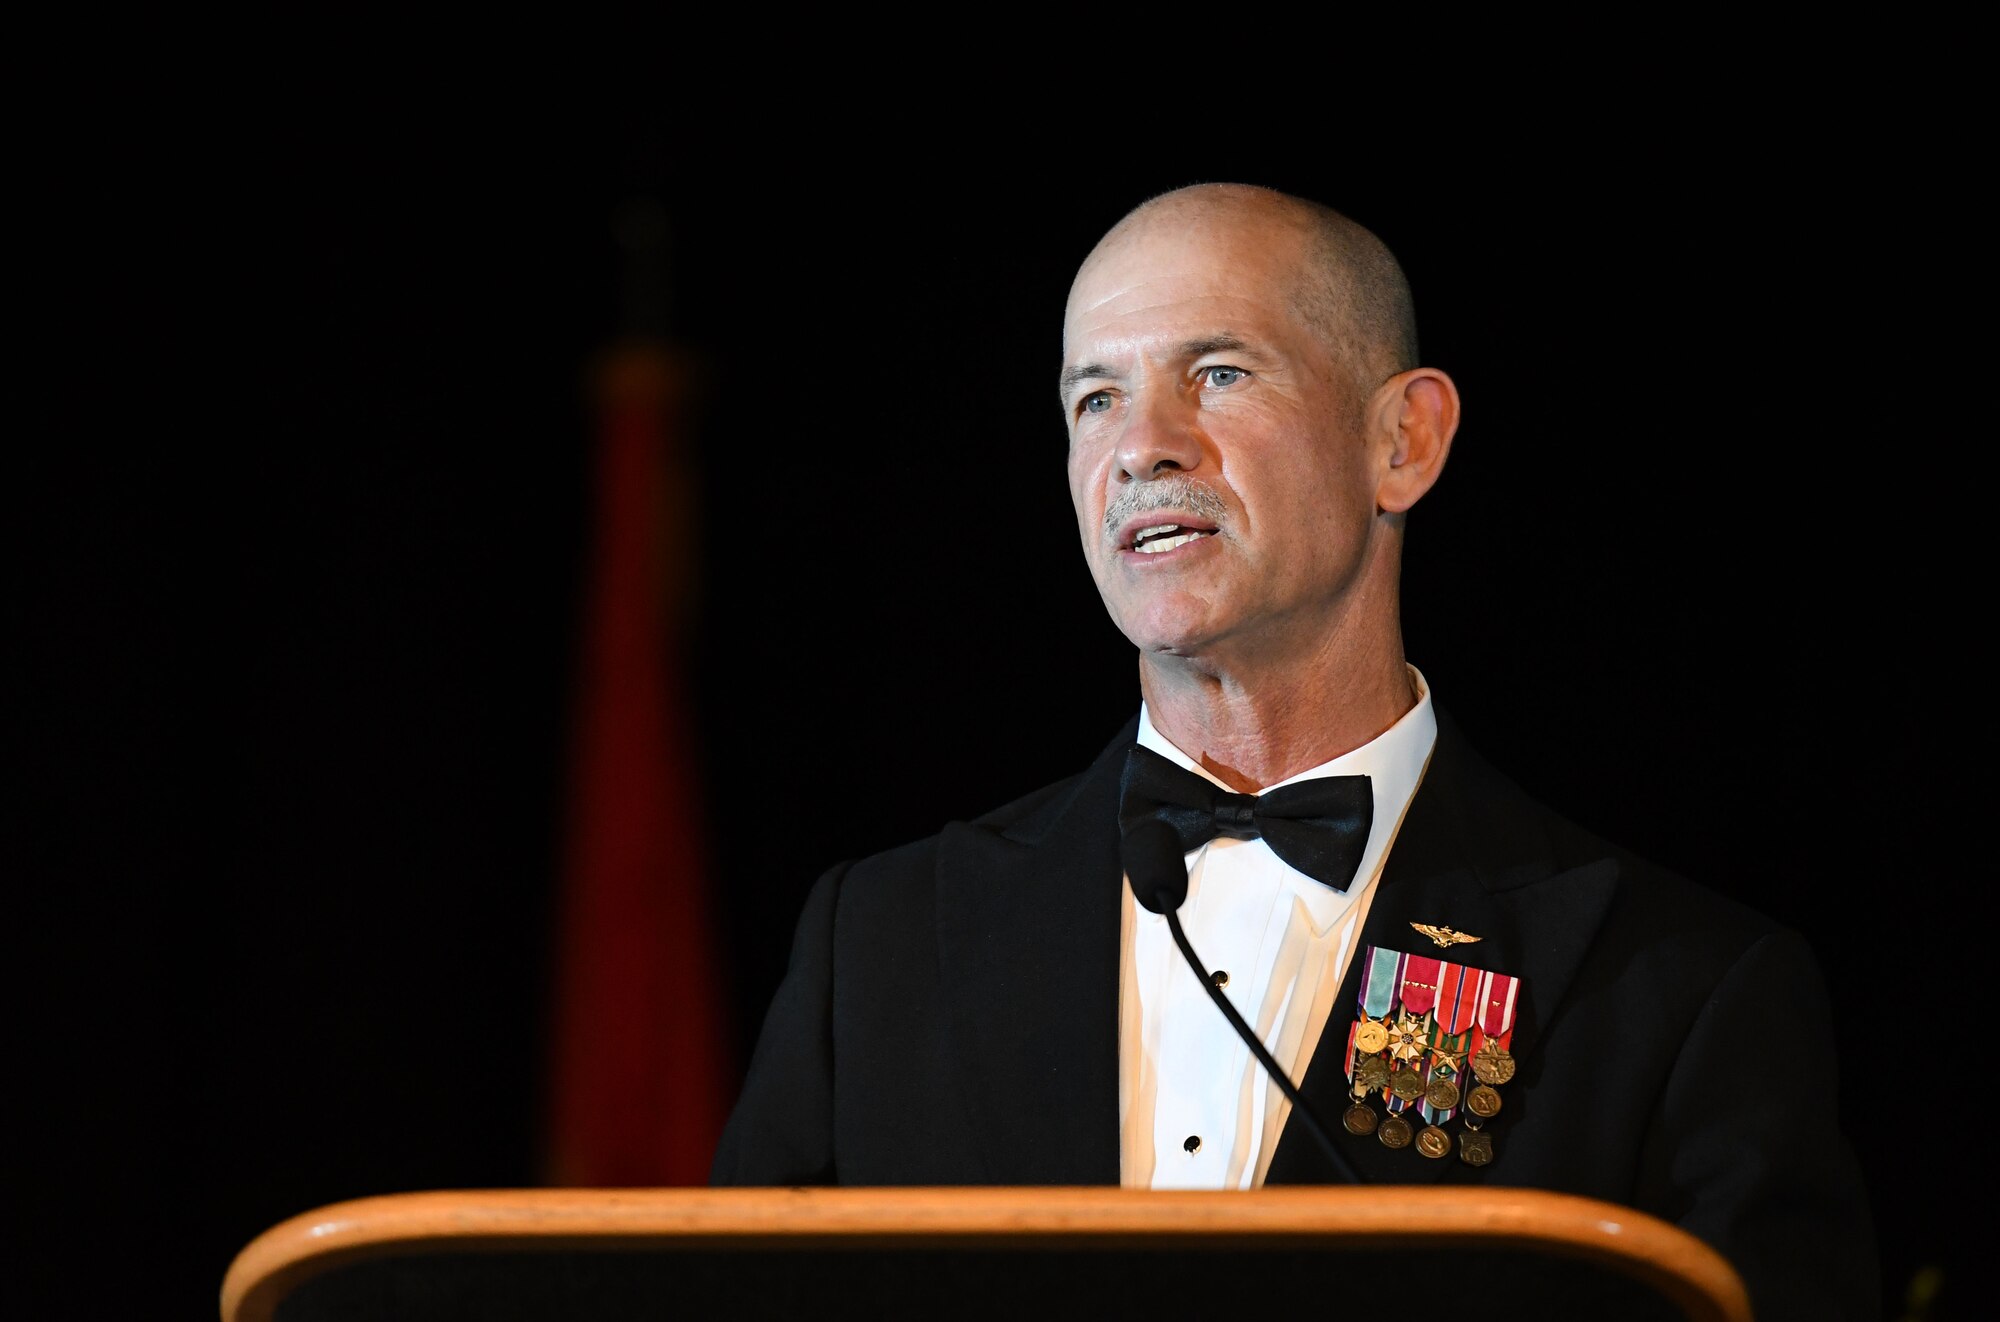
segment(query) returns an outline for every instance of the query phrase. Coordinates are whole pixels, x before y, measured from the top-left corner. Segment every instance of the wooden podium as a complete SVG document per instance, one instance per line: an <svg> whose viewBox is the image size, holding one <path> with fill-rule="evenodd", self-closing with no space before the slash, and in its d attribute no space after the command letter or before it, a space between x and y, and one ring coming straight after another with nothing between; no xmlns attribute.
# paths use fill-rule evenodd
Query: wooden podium
<svg viewBox="0 0 2000 1322"><path fill-rule="evenodd" d="M608 1322L629 1319L970 1319L1281 1316L1664 1319L1668 1322L1750 1322L1742 1281L1719 1253L1675 1226L1627 1207L1529 1189L1274 1188L1248 1192L1162 1192L1106 1188L993 1188L564 1189L414 1192L331 1204L277 1224L243 1247L222 1282L222 1322L318 1322L359 1317L387 1322Z"/></svg>

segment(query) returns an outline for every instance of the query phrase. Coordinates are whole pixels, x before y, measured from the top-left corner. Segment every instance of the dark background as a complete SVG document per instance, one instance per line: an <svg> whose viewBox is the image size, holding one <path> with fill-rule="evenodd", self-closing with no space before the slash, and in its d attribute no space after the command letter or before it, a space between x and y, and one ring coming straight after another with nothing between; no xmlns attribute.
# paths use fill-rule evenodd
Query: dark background
<svg viewBox="0 0 2000 1322"><path fill-rule="evenodd" d="M1131 653L1102 615L1073 539L1055 388L1062 298L1077 259L1128 205L1202 177L1269 183L1329 201L1377 230L1407 263L1429 360L1458 379L1467 410L1448 473L1412 518L1406 579L1408 655L1488 755L1580 821L1798 926L1822 956L1842 1034L1843 1092L1796 1105L1841 1108L1879 1209L1887 1311L1923 1266L1970 1270L1963 1221L1948 1212L1952 1098L1911 1075L1959 1064L1920 1040L1957 1014L1964 887L1981 884L1949 826L1969 804L1946 783L1980 674L1960 642L1974 517L1961 435L1972 386L1933 363L1961 258L1934 164L1869 113L1665 128L1471 117L1449 137L1404 146L1180 136L1153 161L1075 137L958 133L888 147L834 121L727 139L670 120L575 123L524 113L215 109L213 115L33 149L15 281L34 344L21 352L16 649L14 1070L26 1256L89 1303L131 1298L206 1317L231 1255L267 1225L330 1200L403 1190L535 1184L571 682L588 528L588 361L631 322L632 265L615 217L656 207L669 233L665 326L702 371L693 457L701 577L692 653L730 1005L746 1052L807 885L831 861L936 830L1083 764L1137 703ZM76 1246L140 1245L129 1272L72 1274ZM775 829L750 805L777 785L812 787ZM1744 1087L1786 1088L1757 1070L1757 1025L1744 1025Z"/></svg>

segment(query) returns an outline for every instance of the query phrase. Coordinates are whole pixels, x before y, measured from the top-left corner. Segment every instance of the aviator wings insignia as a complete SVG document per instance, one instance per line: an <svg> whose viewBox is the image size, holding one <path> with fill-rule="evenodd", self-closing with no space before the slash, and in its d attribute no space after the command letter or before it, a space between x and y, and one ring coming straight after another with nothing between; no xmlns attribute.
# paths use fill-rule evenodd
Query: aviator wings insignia
<svg viewBox="0 0 2000 1322"><path fill-rule="evenodd" d="M1413 922L1409 924L1417 931L1428 937L1440 948L1448 948L1456 944L1477 942L1483 938L1456 931L1448 925L1442 926Z"/></svg>

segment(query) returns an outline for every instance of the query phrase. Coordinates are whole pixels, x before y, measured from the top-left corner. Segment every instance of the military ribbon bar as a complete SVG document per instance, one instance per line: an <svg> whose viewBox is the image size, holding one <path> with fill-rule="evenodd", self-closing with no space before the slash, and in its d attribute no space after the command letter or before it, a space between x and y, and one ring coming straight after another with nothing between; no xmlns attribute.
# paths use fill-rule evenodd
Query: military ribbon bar
<svg viewBox="0 0 2000 1322"><path fill-rule="evenodd" d="M1471 1067L1482 1083L1495 1088L1511 1079L1515 1071L1515 1062L1509 1051L1515 1020L1519 985L1517 979L1505 974L1484 973L1480 982L1478 1020L1471 1042Z"/></svg>
<svg viewBox="0 0 2000 1322"><path fill-rule="evenodd" d="M1483 975L1462 965L1439 962L1434 1010L1435 1025L1422 1113L1432 1125L1442 1125L1456 1113L1462 1095L1463 1077L1478 1005L1478 989Z"/></svg>

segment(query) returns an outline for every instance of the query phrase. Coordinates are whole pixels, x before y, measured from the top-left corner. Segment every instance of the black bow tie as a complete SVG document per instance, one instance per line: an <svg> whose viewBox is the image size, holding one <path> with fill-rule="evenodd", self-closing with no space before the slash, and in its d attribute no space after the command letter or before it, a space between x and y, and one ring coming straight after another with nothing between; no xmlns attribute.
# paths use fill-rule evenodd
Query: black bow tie
<svg viewBox="0 0 2000 1322"><path fill-rule="evenodd" d="M1370 777L1363 775L1319 777L1256 795L1231 793L1137 744L1129 751L1121 779L1120 828L1126 838L1147 821L1162 821L1175 832L1183 854L1220 835L1241 839L1262 838L1282 862L1344 893L1357 870L1370 833L1373 803Z"/></svg>

